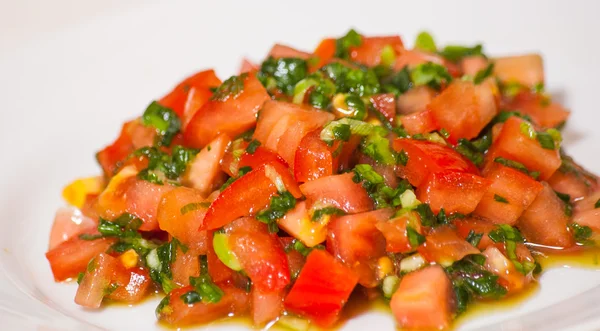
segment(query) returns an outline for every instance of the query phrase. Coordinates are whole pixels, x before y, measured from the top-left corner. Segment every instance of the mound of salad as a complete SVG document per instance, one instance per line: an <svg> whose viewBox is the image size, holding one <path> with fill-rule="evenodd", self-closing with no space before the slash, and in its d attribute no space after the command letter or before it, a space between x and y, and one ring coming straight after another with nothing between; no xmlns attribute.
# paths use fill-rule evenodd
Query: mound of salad
<svg viewBox="0 0 600 331"><path fill-rule="evenodd" d="M351 295L359 300L386 300L400 329L451 329L453 320L479 301L501 300L530 288L542 270L536 259L553 252L578 251L594 245L594 238L600 231L600 194L597 177L581 167L561 149L561 130L570 113L545 93L542 57L536 54L494 58L485 54L482 45L438 47L429 33L420 33L412 49L407 48L399 36L367 37L351 29L344 37L323 39L312 54L276 43L260 66L244 60L239 74L221 81L212 70L201 71L183 80L165 96L151 103L139 118L125 122L117 139L96 154L103 175L77 179L64 189L63 196L70 206L58 209L52 229L47 257L56 282L77 280L76 304L95 309L109 302L135 303L159 292L163 298L156 309L157 320L175 327L205 323L232 316L247 316L256 327L275 324L295 330L336 327Z"/></svg>

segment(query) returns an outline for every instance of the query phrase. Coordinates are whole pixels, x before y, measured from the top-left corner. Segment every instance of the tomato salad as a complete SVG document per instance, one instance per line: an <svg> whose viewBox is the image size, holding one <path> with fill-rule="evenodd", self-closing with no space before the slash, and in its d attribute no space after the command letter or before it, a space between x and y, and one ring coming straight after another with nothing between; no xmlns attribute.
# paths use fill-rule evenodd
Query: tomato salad
<svg viewBox="0 0 600 331"><path fill-rule="evenodd" d="M363 300L386 299L400 328L450 329L453 320L478 301L502 299L528 289L542 269L535 259L554 250L582 250L592 245L600 227L600 194L596 177L577 164L561 149L561 130L570 113L545 93L542 58L535 54L494 58L486 55L481 45L437 47L429 33L419 33L413 49L407 48L399 36L367 37L351 29L344 37L323 39L311 54L277 43L259 66L244 59L240 74L222 81L211 69L187 77L165 96L151 103L140 117L125 123L116 141L96 153L103 175L77 179L62 192L70 207L61 208L56 215L46 256L56 281L78 280L75 303L87 308L98 308L108 301L135 303L154 293L164 293L155 313L160 322L175 326L206 323L232 315L247 316L259 328L272 322L299 331L314 325L324 328L335 327L352 292L361 292Z"/></svg>

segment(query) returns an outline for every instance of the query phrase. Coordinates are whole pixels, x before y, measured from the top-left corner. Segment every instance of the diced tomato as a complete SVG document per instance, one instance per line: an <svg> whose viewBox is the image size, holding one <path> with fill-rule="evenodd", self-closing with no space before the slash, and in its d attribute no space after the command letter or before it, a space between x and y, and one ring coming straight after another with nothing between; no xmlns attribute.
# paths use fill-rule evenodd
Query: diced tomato
<svg viewBox="0 0 600 331"><path fill-rule="evenodd" d="M518 226L525 237L528 241L537 244L559 247L569 247L573 245L573 238L567 227L569 218L565 213L565 204L555 193L547 183L543 183L543 188L537 197L529 207L522 215L519 221Z"/></svg>
<svg viewBox="0 0 600 331"><path fill-rule="evenodd" d="M63 207L58 210L55 216L50 235L49 248L50 250L73 237L78 235L87 230L95 228L97 224L95 220L83 215L79 209L72 207Z"/></svg>
<svg viewBox="0 0 600 331"><path fill-rule="evenodd" d="M240 67L239 74L254 72L259 70L260 68L259 66L248 59L247 58L243 58Z"/></svg>
<svg viewBox="0 0 600 331"><path fill-rule="evenodd" d="M63 281L77 276L79 272L85 271L87 265L90 260L99 254L105 252L116 240L104 238L95 240L83 240L76 236L52 249L47 252L46 255L53 273L55 281Z"/></svg>
<svg viewBox="0 0 600 331"><path fill-rule="evenodd" d="M385 249L386 245L385 238L376 226L379 222L388 220L394 212L390 209L380 209L374 211L352 215L343 216L335 218L329 223L328 227L327 248L332 254L354 270L359 277L359 283L366 287L375 287L378 283L376 272L376 260L380 257L385 255Z"/></svg>
<svg viewBox="0 0 600 331"><path fill-rule="evenodd" d="M358 213L367 211L373 209L373 202L361 184L353 182L353 173L346 173L348 174L335 175L324 177L302 184L300 189L306 198L307 204L307 208L320 208L328 206L332 206L343 210L347 213Z"/></svg>
<svg viewBox="0 0 600 331"><path fill-rule="evenodd" d="M282 245L284 246L288 260L288 264L290 272L292 279L296 279L303 267L305 263L306 259L301 253L296 250L291 248L293 237L286 237L290 239L289 243L284 243L282 240ZM280 237L281 240L285 237Z"/></svg>
<svg viewBox="0 0 600 331"><path fill-rule="evenodd" d="M168 94L159 100L159 104L169 108L176 112L180 117L184 115L184 111L189 92L193 89L204 92L206 91L210 92L210 88L217 87L222 84L213 70L205 70L197 73L187 78L180 83Z"/></svg>
<svg viewBox="0 0 600 331"><path fill-rule="evenodd" d="M433 117L440 127L446 129L449 134L449 141L456 142L461 138L471 139L477 136L482 129L493 119L497 112L496 102L492 90L485 84L475 85L471 82L466 81L456 80L430 102L427 107L431 112Z"/></svg>
<svg viewBox="0 0 600 331"><path fill-rule="evenodd" d="M491 185L476 208L474 214L485 218L497 224L505 224L514 225L523 212L535 199L544 186L529 176L519 171L496 163L490 171L486 174L485 178L491 181Z"/></svg>
<svg viewBox="0 0 600 331"><path fill-rule="evenodd" d="M119 262L113 271L111 283L114 288L111 293L107 295L108 299L119 302L132 303L136 303L144 299L152 283L148 270L143 267L126 268Z"/></svg>
<svg viewBox="0 0 600 331"><path fill-rule="evenodd" d="M193 117L198 110L210 99L213 93L209 88L198 88L192 87L187 94L187 98L185 102L182 115L181 114L182 127L186 127L189 122Z"/></svg>
<svg viewBox="0 0 600 331"><path fill-rule="evenodd" d="M253 288L265 293L282 290L290 283L290 275L287 258L282 246L276 234L269 233L265 224L251 218L241 218L228 225L225 230L229 237L230 248L241 264L242 268L252 281Z"/></svg>
<svg viewBox="0 0 600 331"><path fill-rule="evenodd" d="M296 151L294 162L294 173L296 181L301 183L332 175L337 169L337 160L332 156L335 150L335 146L328 146L324 141L320 139L320 128L306 135L301 141ZM339 147L339 143L335 144Z"/></svg>
<svg viewBox="0 0 600 331"><path fill-rule="evenodd" d="M184 175L184 184L188 185L198 190L201 195L206 196L216 188L215 183L218 178L221 171L220 163L231 140L227 135L223 134L217 137L198 153L188 168Z"/></svg>
<svg viewBox="0 0 600 331"><path fill-rule="evenodd" d="M556 127L563 123L568 119L570 112L558 103L553 102L549 102L546 96L528 91L525 91L520 93L509 101L505 108L515 110L531 117L532 121L541 127L546 128Z"/></svg>
<svg viewBox="0 0 600 331"><path fill-rule="evenodd" d="M201 323L206 323L231 315L241 315L248 311L249 303L249 295L243 290L230 285L223 285L221 288L224 294L220 301L216 303L209 303L199 302L192 304L188 304L184 303L181 297L190 291L195 290L191 286L175 289L168 294L168 300L165 306L160 308L157 312L158 319L170 325L177 326L183 326Z"/></svg>
<svg viewBox="0 0 600 331"><path fill-rule="evenodd" d="M219 135L223 133L231 137L234 137L246 131L254 126L256 122L256 114L265 101L269 99L269 95L258 79L252 74L248 74L243 80L243 88L236 97L229 97L224 100L210 100L199 109L192 118L184 130L184 137L186 142L191 146L197 148L202 148Z"/></svg>
<svg viewBox="0 0 600 331"><path fill-rule="evenodd" d="M570 195L571 201L576 201L580 200L584 198L590 194L591 189L589 185L584 178L572 172L564 172L560 171L555 171L553 175L548 179L548 183L555 191Z"/></svg>
<svg viewBox="0 0 600 331"><path fill-rule="evenodd" d="M287 162L280 156L275 152L265 147L259 146L252 154L245 152L240 158L238 168L246 167L257 168L264 164L269 163L279 163L287 168L288 166Z"/></svg>
<svg viewBox="0 0 600 331"><path fill-rule="evenodd" d="M272 57L276 59L281 58L296 58L307 59L312 55L306 52L300 51L288 46L280 44L275 44L271 49L268 56Z"/></svg>
<svg viewBox="0 0 600 331"><path fill-rule="evenodd" d="M89 264L75 296L75 303L88 308L99 308L107 291L111 288L112 275L119 262L113 257L104 253L101 253L90 260Z"/></svg>
<svg viewBox="0 0 600 331"><path fill-rule="evenodd" d="M452 171L467 172L475 174L479 173L476 167L457 152L449 147L430 142L411 139L400 138L393 142L393 149L398 152L404 151L408 157L408 161L406 166L399 166L397 169L398 176L406 179L414 186L420 187L430 174L447 170Z"/></svg>
<svg viewBox="0 0 600 331"><path fill-rule="evenodd" d="M472 77L476 76L478 72L485 69L488 65L488 60L484 56L478 55L470 56L465 57L460 60L460 66L461 70L464 75L468 75Z"/></svg>
<svg viewBox="0 0 600 331"><path fill-rule="evenodd" d="M445 329L449 327L451 320L453 295L450 280L444 271L441 266L433 265L405 275L401 280L398 288L392 297L390 304L392 311L397 322L402 328L417 329Z"/></svg>
<svg viewBox="0 0 600 331"><path fill-rule="evenodd" d="M271 197L278 192L275 181L280 179L285 187L294 197L298 198L302 195L294 179L287 168L279 163L275 162L265 164L255 169L238 179L225 189L211 205L207 212L201 229L216 229L240 217L250 215L268 207Z"/></svg>
<svg viewBox="0 0 600 331"><path fill-rule="evenodd" d="M306 202L302 201L297 203L295 208L289 211L284 217L279 219L278 222L279 227L295 238L301 240L307 247L312 247L325 241L327 234L327 222L322 221L312 221L306 208Z"/></svg>
<svg viewBox="0 0 600 331"><path fill-rule="evenodd" d="M407 228L410 227L418 233L423 234L418 214L414 211L413 210L389 220L381 220L377 222L376 227L383 235L386 241L386 251L394 253L406 253L414 250L409 241L407 232Z"/></svg>
<svg viewBox="0 0 600 331"><path fill-rule="evenodd" d="M437 213L443 208L446 213L455 213L468 214L474 211L486 192L490 184L489 180L474 174L454 171L432 173L422 185L418 187L416 193L419 200L430 205L433 212Z"/></svg>
<svg viewBox="0 0 600 331"><path fill-rule="evenodd" d="M334 57L336 46L336 40L332 38L328 38L322 40L317 47L313 53L313 56L319 60L315 65L311 67L311 71L315 71L325 65Z"/></svg>
<svg viewBox="0 0 600 331"><path fill-rule="evenodd" d="M399 96L397 102L397 107L400 114L407 115L419 112L426 110L427 105L432 101L436 94L434 90L425 85L414 87Z"/></svg>
<svg viewBox="0 0 600 331"><path fill-rule="evenodd" d="M352 270L347 267L326 252L321 250L313 250L309 255L305 265L295 283L285 299L285 305L286 309L309 319L321 327L331 327L337 320L342 308L347 301L358 280L358 276L354 274Z"/></svg>
<svg viewBox="0 0 600 331"><path fill-rule="evenodd" d="M381 55L384 48L391 47L396 57L404 50L404 47L401 38L398 36L385 36L381 37L363 37L360 46L350 48L350 59L355 62L357 62L370 67L381 64Z"/></svg>
<svg viewBox="0 0 600 331"><path fill-rule="evenodd" d="M181 286L185 286L189 285L189 277L198 277L200 274L200 270L199 255L208 254L207 251L201 252L197 249L188 247L187 251L184 253L179 246L175 255L175 259L171 266L171 270L174 282ZM204 246L209 246L205 242ZM206 242L206 239L202 240ZM210 246L212 246L211 242Z"/></svg>
<svg viewBox="0 0 600 331"><path fill-rule="evenodd" d="M356 160L356 154L354 152L361 142L363 138L357 135L354 135L350 137L349 141L342 144L342 148L338 158L338 171L350 170L355 164Z"/></svg>
<svg viewBox="0 0 600 331"><path fill-rule="evenodd" d="M428 133L435 130L439 129L439 126L435 120L432 114L429 110L423 110L407 115L401 116L400 120L402 124L408 133L412 135Z"/></svg>
<svg viewBox="0 0 600 331"><path fill-rule="evenodd" d="M500 133L496 141L492 144L492 148L487 152L491 157L488 161L493 162L494 157L502 157L522 163L531 171L540 171L540 180L545 180L551 177L554 172L561 166L561 161L558 149L555 150L543 148L537 140L529 137L521 130L521 125L526 121L514 116L508 119L504 124Z"/></svg>
<svg viewBox="0 0 600 331"><path fill-rule="evenodd" d="M502 57L494 59L494 75L500 80L507 83L512 82L519 83L528 87L532 87L537 84L544 82L544 73L542 57L538 54L526 54L528 55Z"/></svg>
<svg viewBox="0 0 600 331"><path fill-rule="evenodd" d="M394 65L394 70L401 70L407 66L410 68L412 68L420 64L431 62L437 64L444 65L445 63L444 59L440 56L432 53L423 52L415 49L411 50L406 50L406 49L401 52Z"/></svg>
<svg viewBox="0 0 600 331"><path fill-rule="evenodd" d="M418 251L428 262L435 262L443 266L448 266L455 262L460 260L468 255L480 253L478 249L473 246L462 238L451 228L447 226L441 226L431 231L427 236L424 244L418 247Z"/></svg>
<svg viewBox="0 0 600 331"><path fill-rule="evenodd" d="M396 114L396 106L395 97L393 93L388 93L386 94L378 94L371 97L370 100L374 108L386 119L391 123L394 123L394 119Z"/></svg>
<svg viewBox="0 0 600 331"><path fill-rule="evenodd" d="M600 232L600 208L594 208L594 209L583 211L576 211L573 216L572 222L576 223L582 226L587 226L591 228L595 232Z"/></svg>
<svg viewBox="0 0 600 331"><path fill-rule="evenodd" d="M472 231L473 234L481 234L482 236L477 247L482 250L495 243L489 238L488 234L492 231L496 229L496 225L490 222L473 218L466 218L464 219L456 219L453 223L456 228L457 233L461 238L466 239Z"/></svg>
<svg viewBox="0 0 600 331"><path fill-rule="evenodd" d="M577 201L574 205L574 211L577 212L592 210L596 208L595 205L600 198L600 191L596 191L588 196L587 195L584 199Z"/></svg>
<svg viewBox="0 0 600 331"><path fill-rule="evenodd" d="M487 270L499 276L499 284L506 288L510 292L516 292L522 289L526 285L527 279L523 274L516 270L513 263L505 256L502 253L496 246L489 246L482 254L486 259L484 266Z"/></svg>
<svg viewBox="0 0 600 331"><path fill-rule="evenodd" d="M263 292L254 288L251 293L252 299L252 316L255 326L261 326L267 324L268 322L275 321L282 313L284 308L283 303L284 295L283 291Z"/></svg>

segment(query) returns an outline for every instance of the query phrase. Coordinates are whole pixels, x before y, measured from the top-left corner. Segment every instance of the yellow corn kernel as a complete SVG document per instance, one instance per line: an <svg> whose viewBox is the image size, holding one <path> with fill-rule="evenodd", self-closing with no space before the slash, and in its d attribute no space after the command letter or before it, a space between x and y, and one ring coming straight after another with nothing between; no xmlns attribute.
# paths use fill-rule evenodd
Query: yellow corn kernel
<svg viewBox="0 0 600 331"><path fill-rule="evenodd" d="M76 207L81 208L85 202L86 196L89 194L99 194L104 187L104 178L97 176L95 177L80 178L72 182L63 189L62 194L63 198L70 204Z"/></svg>
<svg viewBox="0 0 600 331"><path fill-rule="evenodd" d="M131 249L130 249L126 251L119 257L119 258L123 266L128 269L137 266L139 256L135 250Z"/></svg>
<svg viewBox="0 0 600 331"><path fill-rule="evenodd" d="M387 276L393 274L394 270L394 267L392 262L390 258L386 256L385 256L378 258L378 266L377 271L379 280L380 279L382 279Z"/></svg>

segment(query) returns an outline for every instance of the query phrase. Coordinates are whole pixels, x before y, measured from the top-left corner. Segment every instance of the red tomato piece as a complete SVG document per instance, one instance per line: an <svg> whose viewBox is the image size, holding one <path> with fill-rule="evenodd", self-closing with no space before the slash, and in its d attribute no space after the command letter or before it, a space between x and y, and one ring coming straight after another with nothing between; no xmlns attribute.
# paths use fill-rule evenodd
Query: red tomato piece
<svg viewBox="0 0 600 331"><path fill-rule="evenodd" d="M392 297L390 304L394 316L400 327L412 329L444 329L448 328L451 322L452 306L453 295L450 281L441 266L433 265L405 275L401 280L398 288Z"/></svg>
<svg viewBox="0 0 600 331"><path fill-rule="evenodd" d="M522 233L528 241L537 244L559 247L569 247L574 244L572 236L567 227L569 218L565 213L565 204L555 193L547 183L543 183L543 188L531 205L525 211L521 216L518 226Z"/></svg>
<svg viewBox="0 0 600 331"><path fill-rule="evenodd" d="M485 69L488 65L489 61L483 56L479 55L474 55L472 56L467 56L461 59L459 64L461 70L464 75L468 75L472 77L476 76L478 72Z"/></svg>
<svg viewBox="0 0 600 331"><path fill-rule="evenodd" d="M381 55L384 48L391 47L394 52L394 56L398 56L404 49L404 47L401 38L398 36L384 36L380 37L363 37L360 46L350 48L350 59L355 62L371 67L381 64Z"/></svg>
<svg viewBox="0 0 600 331"><path fill-rule="evenodd" d="M180 117L184 115L185 106L188 99L188 94L191 90L193 88L198 91L206 91L210 92L210 88L218 87L221 83L213 69L199 72L187 78L180 83L168 94L159 100L159 104L169 108L176 112Z"/></svg>
<svg viewBox="0 0 600 331"><path fill-rule="evenodd" d="M275 152L265 147L259 146L252 154L245 152L240 158L238 167L241 168L247 166L253 168L251 169L257 168L264 164L269 163L280 163L283 167L288 167L287 162L280 156Z"/></svg>
<svg viewBox="0 0 600 331"><path fill-rule="evenodd" d="M119 263L119 261L113 257L104 253L101 253L90 261L86 271L75 296L75 303L84 307L91 308L99 308L107 291L111 288L112 275Z"/></svg>
<svg viewBox="0 0 600 331"><path fill-rule="evenodd" d="M406 92L398 96L397 107L400 114L407 115L423 111L425 111L428 104L432 101L435 96L435 91L431 88L425 85L421 86L417 86L412 88ZM432 117L431 122L434 122ZM407 125L403 123L405 127Z"/></svg>
<svg viewBox="0 0 600 331"><path fill-rule="evenodd" d="M454 143L461 138L471 139L476 137L483 128L493 119L497 112L496 102L491 88L486 84L475 85L471 82L458 80L452 83L428 104L427 108L431 111L433 117L440 127L446 129L449 134L449 140Z"/></svg>
<svg viewBox="0 0 600 331"><path fill-rule="evenodd" d="M175 255L175 259L171 266L171 270L174 282L181 286L189 286L189 277L199 277L200 273L200 269L199 256L204 254L208 255L208 251L201 252L188 246L188 250L184 253L179 246ZM204 246L209 246L206 242ZM212 243L209 244L212 248ZM202 240L206 241L206 239Z"/></svg>
<svg viewBox="0 0 600 331"><path fill-rule="evenodd" d="M381 209L364 213L335 217L328 226L327 248L333 255L355 271L359 278L359 283L366 287L374 287L378 285L378 281L376 273L376 260L385 255L385 249L386 245L385 238L376 226L379 222L386 221L390 218L393 213L392 209Z"/></svg>
<svg viewBox="0 0 600 331"><path fill-rule="evenodd" d="M506 288L509 293L516 292L522 289L527 284L527 278L515 268L513 263L505 256L502 253L496 246L489 246L482 254L486 259L484 266L487 270L499 276L499 284Z"/></svg>
<svg viewBox="0 0 600 331"><path fill-rule="evenodd" d="M217 229L240 217L251 215L259 211L268 207L271 197L279 192L274 182L280 179L285 187L294 197L299 198L302 194L289 170L278 162L265 164L255 169L254 169L234 182L219 194L216 200L212 203L207 212L201 229Z"/></svg>
<svg viewBox="0 0 600 331"><path fill-rule="evenodd" d="M373 209L373 202L361 184L353 182L353 173L346 173L348 174L335 175L324 177L301 184L300 189L306 198L308 208L310 209L314 206L321 208L327 206L333 206L343 210L347 213L358 213L367 211Z"/></svg>
<svg viewBox="0 0 600 331"><path fill-rule="evenodd" d="M386 244L386 251L394 253L406 253L414 250L409 241L407 232L407 228L410 227L418 233L423 234L418 214L413 211L409 211L409 212L389 220L380 220L376 225L377 229L382 233L385 238Z"/></svg>
<svg viewBox="0 0 600 331"><path fill-rule="evenodd" d="M243 58L240 67L239 74L254 72L259 70L260 68L259 66L248 59L247 58Z"/></svg>
<svg viewBox="0 0 600 331"><path fill-rule="evenodd" d="M228 225L225 229L229 236L230 248L240 262L243 269L251 280L254 289L267 293L281 290L287 286L290 282L290 275L287 258L282 246L276 234L269 233L265 224L251 218L241 218Z"/></svg>
<svg viewBox="0 0 600 331"><path fill-rule="evenodd" d="M398 176L406 179L414 186L420 187L430 174L443 171L453 171L466 172L476 174L480 173L474 165L457 152L449 147L443 146L432 142L410 139L400 138L393 142L393 149L398 152L404 151L408 156L408 161L406 165L397 167Z"/></svg>
<svg viewBox="0 0 600 331"><path fill-rule="evenodd" d="M526 91L520 93L516 96L506 105L507 109L513 109L531 117L532 121L541 127L546 128L556 127L565 122L571 113L559 104L552 102L548 102L547 97L539 94Z"/></svg>
<svg viewBox="0 0 600 331"><path fill-rule="evenodd" d="M571 172L564 172L560 171L557 171L548 179L548 183L555 191L570 195L572 201L577 201L582 199L588 196L591 192L591 188L588 182L583 178L575 173Z"/></svg>
<svg viewBox="0 0 600 331"><path fill-rule="evenodd" d="M394 123L396 112L396 104L395 97L393 93L389 93L385 94L378 94L371 97L370 100L374 108L386 119L391 123Z"/></svg>
<svg viewBox="0 0 600 331"><path fill-rule="evenodd" d="M600 191L595 191L595 192L591 194L583 199L578 201L574 204L574 211L576 212L580 212L595 209L595 205L600 198Z"/></svg>
<svg viewBox="0 0 600 331"><path fill-rule="evenodd" d="M439 129L439 126L435 120L432 114L429 110L424 110L413 113L409 115L405 115L400 117L400 121L408 133L412 135L428 133L435 130Z"/></svg>
<svg viewBox="0 0 600 331"><path fill-rule="evenodd" d="M227 135L223 134L218 136L197 154L184 175L184 184L192 187L196 189L204 196L206 196L215 189L219 176L221 172L220 163L224 156L227 148L231 141L231 140Z"/></svg>
<svg viewBox="0 0 600 331"><path fill-rule="evenodd" d="M281 58L294 58L307 59L312 55L306 52L300 51L288 46L280 44L275 44L271 49L268 56L276 59Z"/></svg>
<svg viewBox="0 0 600 331"><path fill-rule="evenodd" d="M184 105L182 116L181 114L182 127L186 127L189 122L193 117L198 110L210 99L213 93L209 88L198 88L192 87L187 94L187 98Z"/></svg>
<svg viewBox="0 0 600 331"><path fill-rule="evenodd" d="M460 260L468 255L481 253L480 251L462 238L451 228L447 226L441 226L431 231L427 236L424 244L418 247L418 251L428 262L435 262L443 266L448 266L455 262Z"/></svg>
<svg viewBox="0 0 600 331"><path fill-rule="evenodd" d="M468 214L474 211L486 192L490 184L489 180L474 174L454 171L441 172L433 173L422 185L418 187L416 193L419 200L430 205L433 212L437 214L442 208L448 213L455 213Z"/></svg>
<svg viewBox="0 0 600 331"><path fill-rule="evenodd" d="M67 240L88 230L93 229L97 226L97 221L84 215L79 209L72 207L62 207L57 212L55 216L50 235L49 248L51 250Z"/></svg>
<svg viewBox="0 0 600 331"><path fill-rule="evenodd" d="M337 167L337 160L333 158L333 153L335 146L329 147L324 141L320 139L320 128L306 135L301 141L296 151L294 162L294 173L296 181L301 183L317 179L328 176L333 175ZM334 145L339 145L339 143Z"/></svg>
<svg viewBox="0 0 600 331"><path fill-rule="evenodd" d="M211 238L208 242L207 249L207 256L208 272L214 282L218 284L225 283L229 283L233 280L235 272L224 264L217 256L212 243L212 239L215 231L207 231L207 238Z"/></svg>
<svg viewBox="0 0 600 331"><path fill-rule="evenodd" d="M477 248L482 249L482 250L495 243L489 238L488 234L492 231L496 229L496 225L490 222L474 218L456 219L453 223L455 225L457 233L461 238L466 239L472 231L475 234L482 234L481 240L477 246Z"/></svg>
<svg viewBox="0 0 600 331"><path fill-rule="evenodd" d="M223 133L231 137L236 137L254 126L256 122L256 114L265 101L270 99L269 95L258 79L252 74L247 74L243 80L243 88L236 97L228 97L223 100L210 100L203 105L194 115L184 130L184 136L185 140L191 147L202 148L219 135Z"/></svg>
<svg viewBox="0 0 600 331"><path fill-rule="evenodd" d="M587 226L591 228L595 232L600 232L600 208L590 209L592 210L580 211L576 211L573 216L572 222L576 223L582 226Z"/></svg>
<svg viewBox="0 0 600 331"><path fill-rule="evenodd" d="M203 197L200 191L190 188L181 186L163 195L158 206L157 217L160 229L167 232L187 246L202 254L206 254L207 244L207 236L206 231L198 231L198 228L203 225L203 220L208 208L208 203Z"/></svg>
<svg viewBox="0 0 600 331"><path fill-rule="evenodd" d="M412 68L420 64L431 62L437 64L444 65L446 64L443 58L438 55L417 50L416 49L410 50L405 49L401 52L394 65L394 70L401 70L407 66L410 68Z"/></svg>
<svg viewBox="0 0 600 331"><path fill-rule="evenodd" d="M540 171L540 180L545 180L551 177L554 172L561 166L561 161L558 149L554 150L548 149L544 149L537 140L531 138L521 131L521 124L526 122L518 117L512 116L505 122L497 139L493 144L488 154L492 156L489 160L491 163L495 157L502 157L519 162L526 166L531 171Z"/></svg>
<svg viewBox="0 0 600 331"><path fill-rule="evenodd" d="M149 273L144 267L137 267L126 269L121 263L117 263L112 275L111 282L112 286L114 286L114 290L106 296L108 299L119 302L132 303L136 303L144 299L152 283Z"/></svg>
<svg viewBox="0 0 600 331"><path fill-rule="evenodd" d="M523 212L535 199L544 186L529 176L519 171L499 164L495 164L491 171L486 174L485 178L491 181L490 187L484 195L477 207L474 214L487 219L497 224L505 224L514 225Z"/></svg>
<svg viewBox="0 0 600 331"><path fill-rule="evenodd" d="M286 309L309 319L321 327L331 327L336 322L343 307L357 283L359 277L354 272L325 251L319 250L313 250L309 255L304 266L292 288L285 299L285 305Z"/></svg>
<svg viewBox="0 0 600 331"><path fill-rule="evenodd" d="M194 324L206 323L231 315L241 315L248 311L249 303L249 295L243 290L230 285L223 285L221 288L224 294L220 301L216 303L207 303L199 302L189 305L183 302L181 297L188 292L194 290L191 286L175 289L168 294L168 304L157 312L158 319L170 325L177 326L184 326Z"/></svg>
<svg viewBox="0 0 600 331"><path fill-rule="evenodd" d="M94 240L83 240L76 236L52 249L47 252L46 255L53 273L55 281L63 281L77 276L79 272L85 271L89 261L97 255L106 251L116 240L105 238Z"/></svg>
<svg viewBox="0 0 600 331"><path fill-rule="evenodd" d="M500 80L507 83L512 82L519 83L528 87L532 87L537 84L544 82L544 73L542 57L538 54L526 54L528 55L501 57L493 59L494 63L494 75Z"/></svg>
<svg viewBox="0 0 600 331"><path fill-rule="evenodd" d="M313 53L313 56L319 60L314 66L311 66L311 72L315 71L328 63L334 57L336 46L336 40L332 38L328 38L322 40L317 47Z"/></svg>
<svg viewBox="0 0 600 331"><path fill-rule="evenodd" d="M255 326L262 326L277 319L282 313L284 308L283 303L284 295L283 291L265 292L255 289L253 289L251 294L252 298L252 317Z"/></svg>

